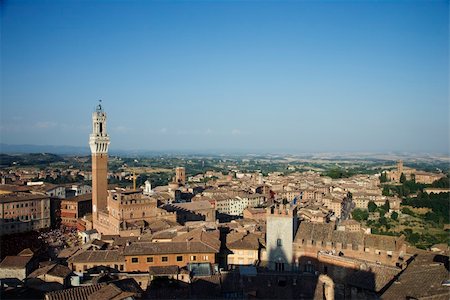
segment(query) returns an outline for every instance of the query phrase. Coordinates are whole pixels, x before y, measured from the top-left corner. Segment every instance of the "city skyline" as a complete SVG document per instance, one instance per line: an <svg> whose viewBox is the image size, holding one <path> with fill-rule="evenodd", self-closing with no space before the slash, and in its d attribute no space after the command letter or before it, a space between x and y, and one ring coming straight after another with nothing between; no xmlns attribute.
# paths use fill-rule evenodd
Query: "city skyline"
<svg viewBox="0 0 450 300"><path fill-rule="evenodd" d="M392 151L448 153L449 136L448 109L448 3L444 1L400 3L252 2L131 2L51 2L40 3L7 1L2 4L2 59L1 142L8 144L67 145L87 148L91 114L100 98L108 115L108 131L112 138L111 150L187 151L310 152L388 152Z"/></svg>

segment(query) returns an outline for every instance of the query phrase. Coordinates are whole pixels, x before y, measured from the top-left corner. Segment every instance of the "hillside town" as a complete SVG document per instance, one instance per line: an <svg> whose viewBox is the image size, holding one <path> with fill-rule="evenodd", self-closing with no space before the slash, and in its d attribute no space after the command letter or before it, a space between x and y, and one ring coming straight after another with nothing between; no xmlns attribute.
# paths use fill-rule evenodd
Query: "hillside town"
<svg viewBox="0 0 450 300"><path fill-rule="evenodd" d="M403 197L385 192L384 179L396 187L413 178L415 183L427 185L429 194L449 194L448 188L432 187L433 183L448 178L444 173L426 172L404 167L400 160L396 167L377 174L361 174L343 178L331 178L313 170L302 172L272 172L265 175L260 172L247 172L236 166L222 172L210 171L189 176L184 165L174 168L174 177L167 184L154 187L148 179L138 187L135 174L111 174L108 170L108 150L110 138L106 130L106 114L100 104L92 114L92 132L89 140L92 162L90 171L29 168L5 168L1 169L0 204L2 247L0 269L1 299L172 299L176 298L291 299L448 299L450 291L448 267L449 243L436 244L424 249L415 248L404 234L387 234L372 226L376 221L411 218L402 207ZM129 175L134 185L123 187L108 183L108 178ZM56 178L62 174L80 179L78 183L54 184L42 179ZM358 219L356 212L367 212L366 218Z"/></svg>

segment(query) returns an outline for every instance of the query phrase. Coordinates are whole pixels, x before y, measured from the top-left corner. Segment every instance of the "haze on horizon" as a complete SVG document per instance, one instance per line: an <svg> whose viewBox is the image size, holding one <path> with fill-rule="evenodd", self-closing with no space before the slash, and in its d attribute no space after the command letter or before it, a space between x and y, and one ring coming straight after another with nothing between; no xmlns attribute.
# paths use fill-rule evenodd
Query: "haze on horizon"
<svg viewBox="0 0 450 300"><path fill-rule="evenodd" d="M368 2L252 1L135 1L131 2L119 1L1 1L1 143L13 144L66 145L87 147L91 124L91 114L100 98L108 115L108 131L111 137L111 150L220 150L313 152L384 152L395 151L449 153L449 1Z"/></svg>

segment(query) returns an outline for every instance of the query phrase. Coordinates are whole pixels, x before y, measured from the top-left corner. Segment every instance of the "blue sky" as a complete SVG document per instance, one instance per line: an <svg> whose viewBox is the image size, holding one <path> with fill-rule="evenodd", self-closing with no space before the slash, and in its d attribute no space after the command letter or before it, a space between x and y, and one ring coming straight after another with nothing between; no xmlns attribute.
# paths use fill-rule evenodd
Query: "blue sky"
<svg viewBox="0 0 450 300"><path fill-rule="evenodd" d="M334 151L396 151L449 153L449 1L350 1L108 1L1 1L1 143L87 146L92 112L98 99L102 99L108 118L108 130L111 136L111 149L253 151L323 152Z"/></svg>

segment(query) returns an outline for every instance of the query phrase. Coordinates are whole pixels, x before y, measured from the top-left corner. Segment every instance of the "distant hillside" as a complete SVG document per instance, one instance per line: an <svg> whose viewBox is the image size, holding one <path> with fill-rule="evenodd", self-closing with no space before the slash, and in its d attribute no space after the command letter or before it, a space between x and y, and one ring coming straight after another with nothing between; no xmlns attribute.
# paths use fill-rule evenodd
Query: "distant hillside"
<svg viewBox="0 0 450 300"><path fill-rule="evenodd" d="M75 155L80 154L86 155L90 153L89 147L64 146L40 145L12 145L8 144L0 143L0 153L9 154L32 153L44 153L67 154L71 154Z"/></svg>
<svg viewBox="0 0 450 300"><path fill-rule="evenodd" d="M47 153L30 153L28 154L16 154L12 155L4 154L0 154L0 164L2 167L6 167L18 165L24 166L29 165L47 165L51 163L58 162L62 162L66 160L59 155Z"/></svg>

